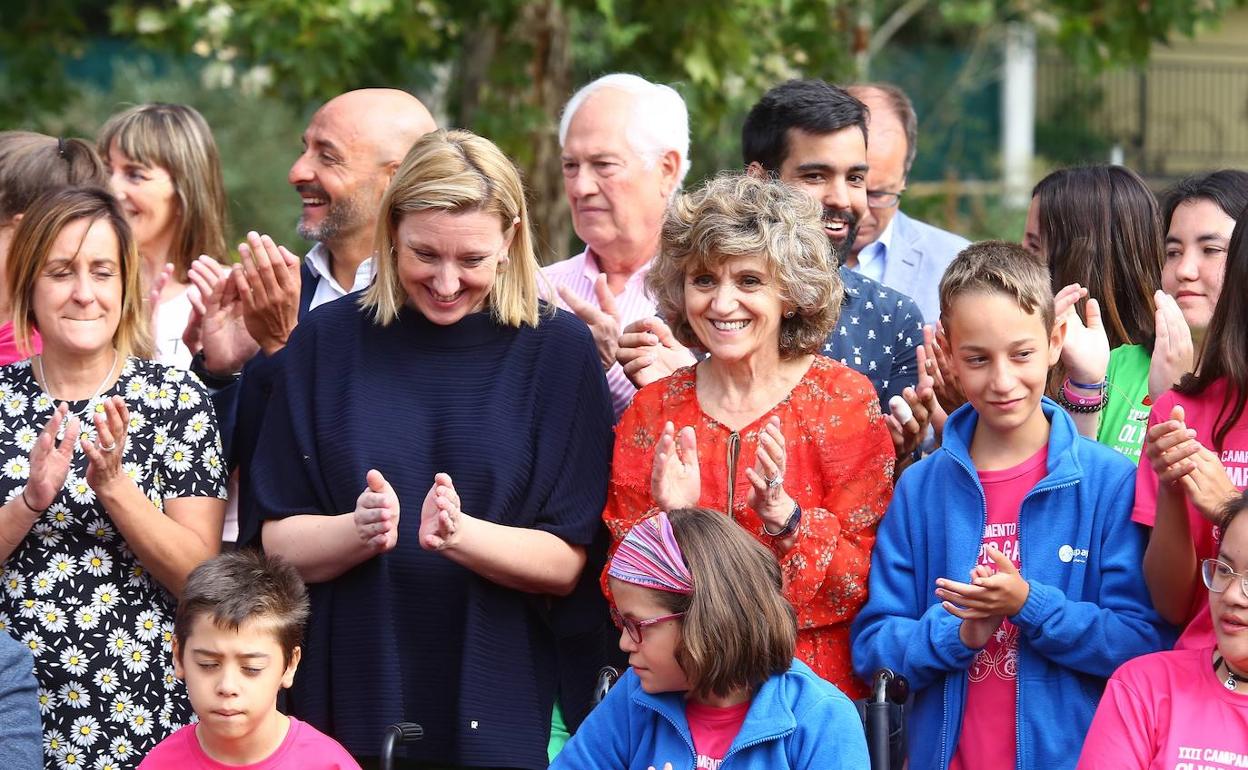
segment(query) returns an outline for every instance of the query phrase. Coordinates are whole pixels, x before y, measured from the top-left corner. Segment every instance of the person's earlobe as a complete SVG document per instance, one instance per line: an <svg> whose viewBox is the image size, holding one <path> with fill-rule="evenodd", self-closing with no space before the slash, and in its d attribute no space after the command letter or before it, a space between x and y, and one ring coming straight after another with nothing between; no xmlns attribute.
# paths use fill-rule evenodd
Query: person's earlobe
<svg viewBox="0 0 1248 770"><path fill-rule="evenodd" d="M1050 345L1048 362L1050 367L1056 364L1060 359L1063 347L1067 329L1066 323L1055 323L1050 333Z"/></svg>
<svg viewBox="0 0 1248 770"><path fill-rule="evenodd" d="M283 673L281 684L283 688L288 688L292 687L297 669L301 659L301 647L296 645L291 652L290 661Z"/></svg>
<svg viewBox="0 0 1248 770"><path fill-rule="evenodd" d="M753 161L747 165L746 172L749 176L758 179L768 179L769 175L759 162Z"/></svg>
<svg viewBox="0 0 1248 770"><path fill-rule="evenodd" d="M172 640L172 654L174 673L175 677L180 680L185 680L185 669L182 662L181 657L182 650L176 637Z"/></svg>

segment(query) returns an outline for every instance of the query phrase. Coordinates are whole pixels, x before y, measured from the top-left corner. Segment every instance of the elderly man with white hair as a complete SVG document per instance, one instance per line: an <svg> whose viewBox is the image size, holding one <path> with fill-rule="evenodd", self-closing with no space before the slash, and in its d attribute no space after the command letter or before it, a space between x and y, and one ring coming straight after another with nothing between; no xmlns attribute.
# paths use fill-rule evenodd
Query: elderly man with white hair
<svg viewBox="0 0 1248 770"><path fill-rule="evenodd" d="M542 270L558 293L560 301L590 325L601 356L616 415L620 415L636 393L615 357L622 326L655 314L655 305L644 290L644 278L659 247L660 229L668 202L688 171L689 132L687 107L675 90L631 74L609 74L582 87L567 103L560 124L561 157L565 190L571 209L575 231L587 248L579 254Z"/></svg>

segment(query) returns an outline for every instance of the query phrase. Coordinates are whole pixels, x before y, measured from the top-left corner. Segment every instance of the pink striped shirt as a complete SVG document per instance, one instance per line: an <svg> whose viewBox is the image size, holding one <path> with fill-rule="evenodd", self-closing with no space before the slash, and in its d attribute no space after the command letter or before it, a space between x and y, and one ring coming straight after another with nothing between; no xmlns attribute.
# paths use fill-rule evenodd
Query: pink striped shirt
<svg viewBox="0 0 1248 770"><path fill-rule="evenodd" d="M545 267L541 271L555 292L561 286L567 286L574 294L596 306L600 306L594 291L594 284L601 271L592 252L587 248L583 253ZM656 314L655 304L645 290L644 282L653 260L647 262L630 277L623 291L615 297L616 307L620 314L620 330L633 322ZM617 420L631 401L636 390L627 378L619 364L615 363L605 374ZM557 296L546 296L547 287L542 286L543 298L555 302L563 309L568 309Z"/></svg>

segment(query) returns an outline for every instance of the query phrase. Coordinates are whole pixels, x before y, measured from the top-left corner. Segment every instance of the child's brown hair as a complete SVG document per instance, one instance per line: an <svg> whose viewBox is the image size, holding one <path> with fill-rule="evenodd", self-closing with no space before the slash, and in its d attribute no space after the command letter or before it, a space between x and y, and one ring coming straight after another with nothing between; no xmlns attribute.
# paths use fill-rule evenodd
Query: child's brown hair
<svg viewBox="0 0 1248 770"><path fill-rule="evenodd" d="M1002 241L984 241L969 245L960 252L947 268L941 280L939 290L941 319L945 329L949 329L953 302L962 295L976 293L1000 293L1012 298L1026 314L1039 313L1043 321L1046 333L1052 332L1055 321L1054 298L1047 266L1020 245Z"/></svg>
<svg viewBox="0 0 1248 770"><path fill-rule="evenodd" d="M174 619L174 636L180 656L196 619L208 615L219 628L236 630L248 619L262 619L270 625L283 653L284 663L288 668L294 651L301 643L309 609L306 587L295 568L278 557L248 549L223 553L197 566L188 576Z"/></svg>

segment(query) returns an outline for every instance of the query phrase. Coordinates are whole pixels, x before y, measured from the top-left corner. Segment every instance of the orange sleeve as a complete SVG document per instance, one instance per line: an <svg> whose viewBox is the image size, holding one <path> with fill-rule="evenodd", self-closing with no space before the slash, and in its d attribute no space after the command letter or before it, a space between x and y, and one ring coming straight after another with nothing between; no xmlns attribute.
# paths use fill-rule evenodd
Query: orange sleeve
<svg viewBox="0 0 1248 770"><path fill-rule="evenodd" d="M819 501L811 508L804 507L796 545L779 559L786 578L786 593L801 618L813 626L851 620L866 599L867 580L877 526L891 500L895 453L875 395L871 387L860 388L856 382L841 382L832 393L850 394L843 398L835 398L819 418L820 424L831 427L817 442L819 468L806 471L811 488L803 498Z"/></svg>

